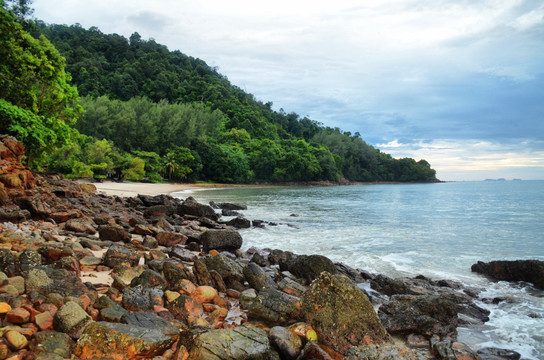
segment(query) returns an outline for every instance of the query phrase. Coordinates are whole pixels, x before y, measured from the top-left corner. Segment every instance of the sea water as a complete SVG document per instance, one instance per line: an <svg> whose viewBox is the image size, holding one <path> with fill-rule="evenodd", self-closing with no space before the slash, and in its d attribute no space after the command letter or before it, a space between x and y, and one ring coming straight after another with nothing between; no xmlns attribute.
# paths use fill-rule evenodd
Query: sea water
<svg viewBox="0 0 544 360"><path fill-rule="evenodd" d="M471 265L479 261L527 259L544 260L544 181L493 181L489 182L461 182L426 184L389 184L313 187L259 187L198 191L190 194L201 201L230 202L247 205L248 209L242 213L247 218L272 222L278 225L242 230L244 247L277 248L301 254L322 254L333 260L370 272L394 277L423 275L435 279L453 279L481 290L477 304L491 311L490 321L480 327L458 328L459 340L476 349L489 346L517 350L526 359L544 359L544 292L526 284L491 281L470 271ZM490 304L483 301L498 297L506 299L498 304Z"/></svg>

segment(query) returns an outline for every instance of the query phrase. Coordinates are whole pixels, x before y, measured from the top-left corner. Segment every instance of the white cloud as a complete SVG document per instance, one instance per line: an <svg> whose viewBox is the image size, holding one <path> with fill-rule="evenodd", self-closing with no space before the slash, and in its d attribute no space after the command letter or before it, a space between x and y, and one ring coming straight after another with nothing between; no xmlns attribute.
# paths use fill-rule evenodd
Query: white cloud
<svg viewBox="0 0 544 360"><path fill-rule="evenodd" d="M329 126L360 133L370 143L388 144L391 151L401 150L403 144L417 144L417 138L426 140L408 156L425 157L442 173L456 168L475 172L479 169L523 168L521 164L542 166L541 153L530 150L534 144L544 140L544 103L544 6L541 1L529 0L402 0L339 0L335 1L279 0L272 2L241 0L226 1L212 0L193 1L183 0L122 0L114 1L34 0L35 16L47 22L69 24L80 22L84 27L97 26L105 33L117 33L127 37L137 30L144 39L149 38L214 65L236 85L252 93L260 100L274 102L274 108L306 115ZM498 149L491 154L492 144L513 143L519 139L529 139L531 144L508 153Z"/></svg>
<svg viewBox="0 0 544 360"><path fill-rule="evenodd" d="M397 158L410 157L417 159L426 159L437 172L437 176L443 180L481 180L487 178L494 178L507 177L506 173L516 178L544 179L544 150L534 150L542 148L542 144L529 143L525 141L510 143L503 143L470 139L461 140L453 139L440 139L431 141L417 141L413 143L401 143L397 140L383 144L379 144L375 146Z"/></svg>

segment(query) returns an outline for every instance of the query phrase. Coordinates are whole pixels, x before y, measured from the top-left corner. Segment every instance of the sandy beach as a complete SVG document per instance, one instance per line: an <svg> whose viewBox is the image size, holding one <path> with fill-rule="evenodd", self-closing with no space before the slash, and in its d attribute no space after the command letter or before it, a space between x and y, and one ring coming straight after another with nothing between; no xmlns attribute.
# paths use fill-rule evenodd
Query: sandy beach
<svg viewBox="0 0 544 360"><path fill-rule="evenodd" d="M231 184L186 184L156 183L140 183L103 181L105 182L92 182L96 187L98 192L113 196L132 197L140 194L153 196L163 194L170 194L175 192L188 191L196 191L202 189L229 187L234 186Z"/></svg>
<svg viewBox="0 0 544 360"><path fill-rule="evenodd" d="M122 182L105 181L101 182L92 182L96 187L98 192L111 196L131 197L136 196L139 194L154 196L162 194L171 194L177 192L185 192L189 193L196 191L208 189L227 188L252 187L266 187L277 186L279 185L259 184L231 184L209 183L190 184L174 183L150 183ZM79 180L79 182L88 183L92 183L84 180Z"/></svg>

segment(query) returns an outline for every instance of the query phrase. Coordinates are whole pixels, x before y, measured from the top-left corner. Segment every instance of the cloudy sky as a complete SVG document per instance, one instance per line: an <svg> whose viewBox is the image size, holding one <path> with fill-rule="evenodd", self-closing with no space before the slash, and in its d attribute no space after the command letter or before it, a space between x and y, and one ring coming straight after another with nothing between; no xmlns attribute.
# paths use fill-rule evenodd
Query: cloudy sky
<svg viewBox="0 0 544 360"><path fill-rule="evenodd" d="M544 3L540 0L360 0L313 1L283 0L268 1L225 0L92 0L34 0L35 17L49 23L68 24L79 23L86 28L97 26L103 33L117 33L128 37L136 31L145 39L152 38L174 50L202 59L228 77L232 83L255 95L260 100L274 102L274 108L305 115L326 125L361 134L365 141L396 157L424 158L430 162L442 180L478 180L488 178L544 179Z"/></svg>

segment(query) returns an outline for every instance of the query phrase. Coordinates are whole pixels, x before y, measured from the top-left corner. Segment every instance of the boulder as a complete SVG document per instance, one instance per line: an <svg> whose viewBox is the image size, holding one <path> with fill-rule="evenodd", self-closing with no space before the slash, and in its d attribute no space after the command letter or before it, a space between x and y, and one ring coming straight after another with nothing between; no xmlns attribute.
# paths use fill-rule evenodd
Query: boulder
<svg viewBox="0 0 544 360"><path fill-rule="evenodd" d="M212 201L211 203L210 201L210 206L213 208L223 209L230 210L247 210L247 206L233 203L226 203L228 202L220 203L216 203Z"/></svg>
<svg viewBox="0 0 544 360"><path fill-rule="evenodd" d="M267 274L264 271L260 266L252 262L251 262L244 267L243 272L245 278L251 287L259 291L266 287L269 288L276 286L272 278Z"/></svg>
<svg viewBox="0 0 544 360"><path fill-rule="evenodd" d="M88 326L78 341L73 353L80 358L85 359L94 359L98 358L118 360L141 358L152 358L163 353L177 340L177 336L168 336L159 330L151 328L142 327L131 324L123 324L103 322L97 322Z"/></svg>
<svg viewBox="0 0 544 360"><path fill-rule="evenodd" d="M521 358L521 354L515 351L511 350L504 349L498 348L487 347L478 350L477 353L481 358L483 360L518 360Z"/></svg>
<svg viewBox="0 0 544 360"><path fill-rule="evenodd" d="M276 326L271 328L269 332L269 337L270 341L279 351L281 358L287 360L295 360L300 353L302 349L302 343L301 338L290 331L286 328L280 326Z"/></svg>
<svg viewBox="0 0 544 360"><path fill-rule="evenodd" d="M134 313L127 313L121 318L121 322L128 325L150 329L159 331L166 336L170 337L174 337L179 336L180 330L161 317L154 313L140 312L136 312Z"/></svg>
<svg viewBox="0 0 544 360"><path fill-rule="evenodd" d="M200 241L203 247L203 252L208 252L213 249L220 251L222 250L233 251L239 249L241 246L243 241L241 235L237 231L231 230L221 230L209 229L204 232L200 237Z"/></svg>
<svg viewBox="0 0 544 360"><path fill-rule="evenodd" d="M134 287L141 285L142 287L153 288L158 288L164 291L168 285L168 283L164 276L153 270L147 269L142 272L138 277L134 278L131 282L131 286Z"/></svg>
<svg viewBox="0 0 544 360"><path fill-rule="evenodd" d="M182 280L186 279L192 282L195 282L195 278L191 271L187 269L181 264L177 262L173 261L165 261L163 265L163 273L169 285L170 290L178 291L182 289Z"/></svg>
<svg viewBox="0 0 544 360"><path fill-rule="evenodd" d="M288 271L298 277L305 279L309 283L319 276L323 272L327 272L331 274L337 274L337 269L333 262L325 256L319 255L300 255L292 258L280 259L279 263L281 271Z"/></svg>
<svg viewBox="0 0 544 360"><path fill-rule="evenodd" d="M273 288L264 288L263 290L259 291L257 296L248 302L240 304L248 310L248 318L251 320L260 320L272 324L290 324L301 320L304 316L301 310L300 298L287 294Z"/></svg>
<svg viewBox="0 0 544 360"><path fill-rule="evenodd" d="M156 238L159 244L166 247L171 247L177 245L185 245L185 244L188 239L188 237L182 234L173 232L168 232L164 231L166 232L161 232L156 235Z"/></svg>
<svg viewBox="0 0 544 360"><path fill-rule="evenodd" d="M352 347L348 352L344 360L379 360L383 359L400 360L423 360L426 358L416 351L404 346L385 344L380 345L367 345L356 347Z"/></svg>
<svg viewBox="0 0 544 360"><path fill-rule="evenodd" d="M383 294L390 296L400 294L414 294L409 288L406 283L399 279L393 279L383 275L379 274L372 279L371 278L370 284L373 289Z"/></svg>
<svg viewBox="0 0 544 360"><path fill-rule="evenodd" d="M66 230L71 231L78 233L95 234L97 231L94 225L90 220L83 218L74 218L76 219L71 219L66 222L65 227Z"/></svg>
<svg viewBox="0 0 544 360"><path fill-rule="evenodd" d="M536 287L544 290L544 261L536 260L517 260L513 261L493 261L486 263L480 261L471 267L471 271L483 274L491 277L497 280L512 281L522 281L531 283Z"/></svg>
<svg viewBox="0 0 544 360"><path fill-rule="evenodd" d="M86 326L92 322L91 318L80 305L73 301L68 301L55 313L53 321L54 327L56 330L67 334L71 337L76 339L80 337Z"/></svg>
<svg viewBox="0 0 544 360"><path fill-rule="evenodd" d="M158 288L148 288L140 286L137 286L133 288L126 287L123 291L123 297L122 302L123 306L126 310L133 311L147 311L152 309L154 305L162 305L162 298L164 294L163 291Z"/></svg>
<svg viewBox="0 0 544 360"><path fill-rule="evenodd" d="M73 346L74 348L75 344L71 338L67 334L60 332L50 331L42 332L44 331L36 333L35 338L35 348L33 349L38 355L43 353L49 356L53 354L57 355L63 359L71 357Z"/></svg>
<svg viewBox="0 0 544 360"><path fill-rule="evenodd" d="M334 275L324 272L311 284L309 290L302 295L302 308L307 320L317 333L320 343L329 346L344 356L352 346L371 344L382 344L389 341L389 337L368 298L361 290L344 275Z"/></svg>
<svg viewBox="0 0 544 360"><path fill-rule="evenodd" d="M223 329L213 330L197 335L190 349L189 355L189 359L194 360L272 360L272 350L266 333L263 329L246 326L241 326L233 329Z"/></svg>
<svg viewBox="0 0 544 360"><path fill-rule="evenodd" d="M235 228L238 229L250 228L251 226L251 221L242 216L236 216L238 217L232 219L226 223L226 224Z"/></svg>
<svg viewBox="0 0 544 360"><path fill-rule="evenodd" d="M380 319L384 327L392 334L407 334L412 333L424 335L428 337L435 335L443 336L456 333L456 328L458 324L457 309L457 305L452 301L442 296L434 295L395 295L388 301L381 305L379 312Z"/></svg>
<svg viewBox="0 0 544 360"><path fill-rule="evenodd" d="M197 256L191 251L183 247L179 246L175 246L170 249L169 256L172 258L176 258L182 261L189 262L193 262L197 260Z"/></svg>
<svg viewBox="0 0 544 360"><path fill-rule="evenodd" d="M189 197L179 205L177 210L179 215L192 215L192 216L208 218L213 220L217 220L218 216L213 208L207 205L201 204L197 202L194 198Z"/></svg>
<svg viewBox="0 0 544 360"><path fill-rule="evenodd" d="M99 232L99 238L102 240L107 240L115 242L126 242L124 243L130 242L131 236L123 227L117 224L110 225L104 225L100 227Z"/></svg>
<svg viewBox="0 0 544 360"><path fill-rule="evenodd" d="M106 252L104 256L104 265L112 268L118 265L124 264L128 264L133 267L139 264L140 258L139 254L125 247L116 245L112 245Z"/></svg>
<svg viewBox="0 0 544 360"><path fill-rule="evenodd" d="M219 255L215 256L207 256L203 259L206 266L209 272L216 271L227 283L229 279L230 280L240 281L244 278L243 273L243 267L237 262L223 255Z"/></svg>
<svg viewBox="0 0 544 360"><path fill-rule="evenodd" d="M456 342L448 339L442 340L436 335L431 338L431 350L437 360L456 360L460 359L465 360L481 360L477 353L471 349L464 343Z"/></svg>

